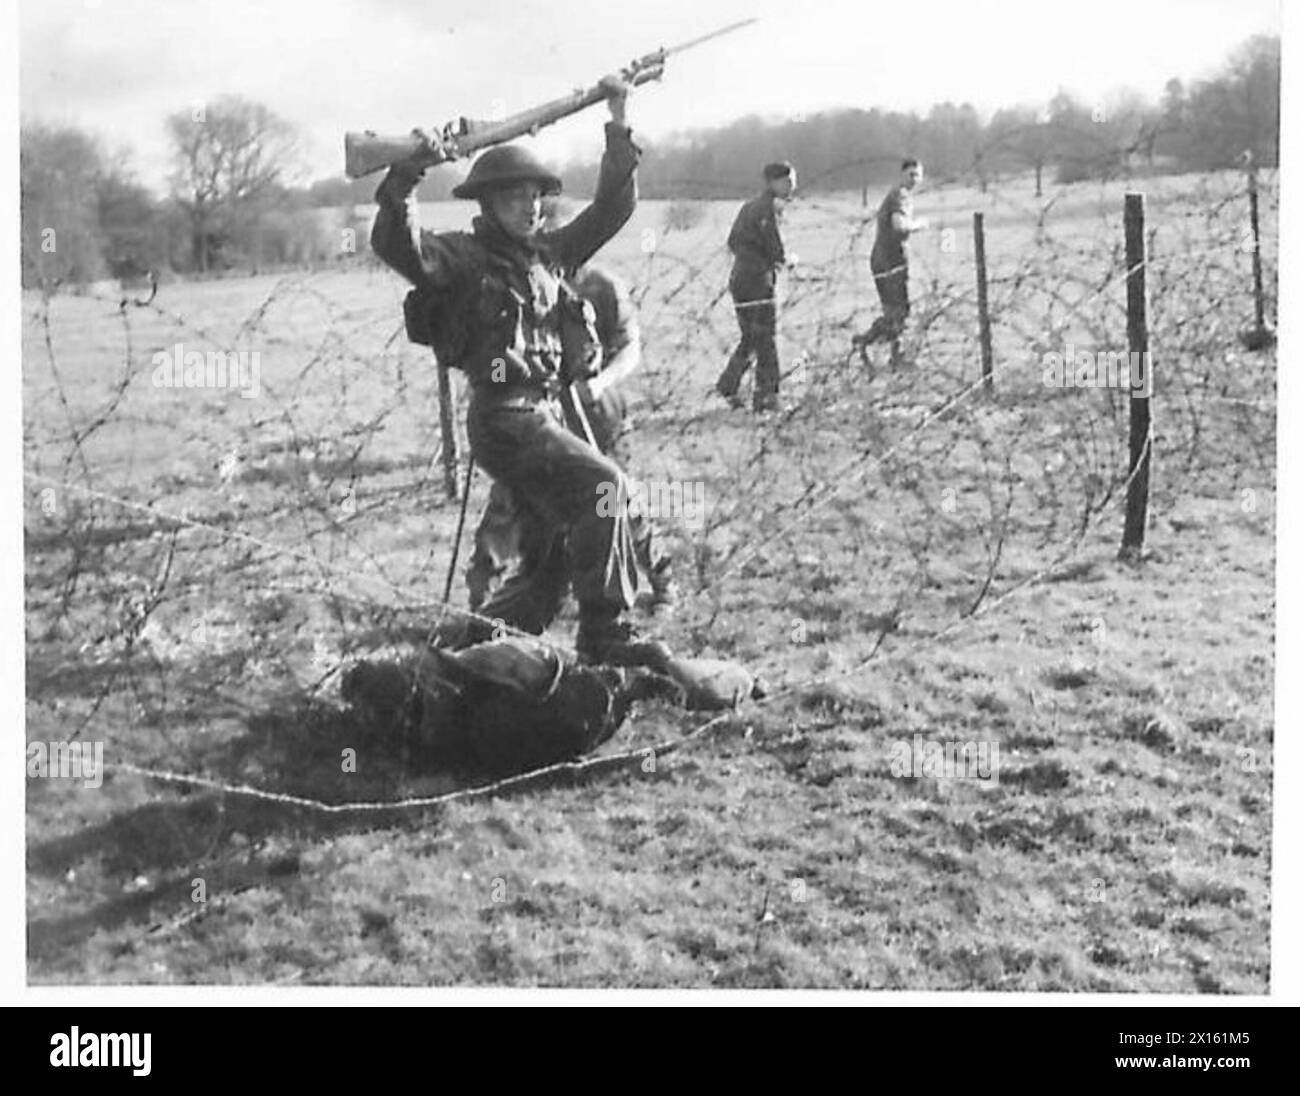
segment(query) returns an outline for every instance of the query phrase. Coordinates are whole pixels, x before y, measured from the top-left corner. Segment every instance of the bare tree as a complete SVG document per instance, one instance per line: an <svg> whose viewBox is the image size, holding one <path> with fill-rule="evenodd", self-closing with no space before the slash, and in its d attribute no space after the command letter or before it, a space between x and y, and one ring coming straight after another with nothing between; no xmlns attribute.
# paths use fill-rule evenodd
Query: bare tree
<svg viewBox="0 0 1300 1096"><path fill-rule="evenodd" d="M177 168L171 179L173 197L186 213L190 221L193 261L199 271L207 271L225 242L242 221L256 214L258 201L276 189L297 158L297 133L292 125L261 104L230 95L188 112L184 111L168 116L166 127L175 149Z"/></svg>
<svg viewBox="0 0 1300 1096"><path fill-rule="evenodd" d="M997 111L986 130L978 151L980 172L986 171L990 162L1000 163L1011 157L1012 162L1024 163L1033 167L1035 174L1035 196L1041 198L1043 172L1052 154L1053 143L1051 127L1044 114L1031 107L1020 106Z"/></svg>

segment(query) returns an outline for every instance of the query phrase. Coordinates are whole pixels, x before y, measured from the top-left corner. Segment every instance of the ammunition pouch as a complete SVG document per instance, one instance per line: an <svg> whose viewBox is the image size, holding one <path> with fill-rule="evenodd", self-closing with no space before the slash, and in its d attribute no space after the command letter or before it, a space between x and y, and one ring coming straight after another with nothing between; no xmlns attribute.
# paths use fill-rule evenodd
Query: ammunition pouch
<svg viewBox="0 0 1300 1096"><path fill-rule="evenodd" d="M409 340L416 344L430 347L434 347L434 336L431 322L432 318L433 303L427 294L418 289L412 289L407 293L403 303L403 309L406 333Z"/></svg>

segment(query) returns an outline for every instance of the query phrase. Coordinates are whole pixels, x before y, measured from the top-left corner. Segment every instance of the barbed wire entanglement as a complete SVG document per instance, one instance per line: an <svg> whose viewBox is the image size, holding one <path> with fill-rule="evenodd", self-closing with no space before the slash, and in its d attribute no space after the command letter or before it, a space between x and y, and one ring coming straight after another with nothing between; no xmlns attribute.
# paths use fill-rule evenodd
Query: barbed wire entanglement
<svg viewBox="0 0 1300 1096"><path fill-rule="evenodd" d="M438 617L458 505L444 491L434 361L403 336L400 278L360 255L334 269L163 286L151 300L48 291L24 297L28 719L43 738L95 737L116 771L331 811L419 806L536 783L551 770L472 790L409 769L393 737L374 740L363 775L339 773L338 744L367 748L339 700L340 672L354 659L399 654L424 642ZM1036 200L1031 183L1011 181L982 193L956 179L922 192L916 203L933 227L911 244L912 315L899 368L879 346L870 371L851 343L879 312L869 265L874 213L854 196L801 198L787 211L785 241L804 258L783 281L779 324L785 410L761 419L730 409L710 391L739 334L726 287L730 258L724 242L736 203L647 203L600 259L634 284L647 360L631 387L630 475L643 484L670 485L671 510L652 513L683 593L677 615L651 624L679 651L736 658L760 671L783 697L831 677L852 678L903 650L919 651L1059 568L1086 543L1115 548L1128 469L1128 388L1045 384L1048 355L1126 353L1123 183L1070 185ZM1240 173L1151 180L1148 190L1149 272L1155 388L1153 510L1168 514L1184 495L1218 496L1274 483L1276 356L1243 350L1238 335L1253 317L1248 200ZM609 757L557 768L570 775L696 741L725 721L658 709L610 746ZM971 219L984 212L994 361L992 394L982 378ZM1276 301L1277 175L1260 177L1267 298ZM465 385L453 377L462 455ZM481 512L489 484L475 478L469 514ZM559 646L571 647L572 613L552 633ZM212 384L212 354L226 358L223 384Z"/></svg>

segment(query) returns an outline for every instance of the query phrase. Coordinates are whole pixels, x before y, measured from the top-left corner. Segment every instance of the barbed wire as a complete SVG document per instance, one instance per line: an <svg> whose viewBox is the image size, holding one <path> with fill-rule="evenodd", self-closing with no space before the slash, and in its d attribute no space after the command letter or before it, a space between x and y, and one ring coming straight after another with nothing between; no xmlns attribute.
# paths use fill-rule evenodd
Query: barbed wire
<svg viewBox="0 0 1300 1096"><path fill-rule="evenodd" d="M167 679L206 649L177 643L157 621L172 607L215 596L248 604L307 598L314 642L332 637L305 690L313 696L353 651L380 649L428 633L427 611L450 612L517 632L421 590L441 586L420 577L443 553L425 521L420 550L393 551L384 534L411 537L411 516L444 507L433 422L412 409L432 406L433 380L412 369L397 326L329 293L331 273L277 278L230 334L167 305L167 292L131 311L119 307L123 365L100 404L60 371L54 297L43 294L35 312L51 385L67 430L34 418L26 436L28 481L81 500L60 522L48 513L29 528L29 603L37 668L33 700L109 664L87 720L98 715L123 678L143 706L152 692L132 676L145 651L165 698ZM914 310L906 351L925 367L865 383L847 351L848 337L874 303L865 267L871 218L858 210L821 202L792 217L786 233L834 232L827 260L807 264L780 301L780 325L805 347L785 378L799 397L784 413L750 425L729 425L732 455L718 451L719 414L705 408L700 348L733 343L725 244L702 251L690 227L664 233L645 259L636 293L650 357L681 361L665 372L650 361L639 383L657 456L718 469L717 504L697 532L669 524L665 531L693 564L694 588L678 631L704 642L726 604L741 613L747 592L725 591L758 560L780 568L785 584L811 597L794 531L802 526L811 545L838 538L857 559L880 561L898 610L920 597L925 573L941 559L972 584L971 620L994 585L1008 537L1036 552L1090 529L1122 486L1124 392L1098 391L1066 405L1041 383L1022 384L1045 352L1076 332L1100 348L1123 330L1124 259L1113 234L1078 235L1073 221L1037 216L1029 242L1000 252L991 233L989 287L998 398L984 401L968 256L942 238L913 254ZM1209 186L1162 201L1150 271L1156 359L1178 364L1162 373L1161 453L1207 486L1252 467L1267 481L1272 420L1256 414L1274 399L1267 370L1221 369L1224 350L1247 315L1238 192L1215 196ZM228 412L169 423L165 412L136 408L137 349L176 335L219 347L254 338L295 365L262 384L272 406L236 424ZM148 478L158 497L144 503L106 486L163 425L180 428L170 447L191 459L178 473ZM643 748L550 767L474 789L397 801L425 807L644 757ZM118 770L296 806L346 811L349 806L125 762ZM925 516L915 529L877 530L844 495L870 477L869 492ZM234 682L270 647L292 681L293 643L275 643L275 617L243 638L246 657L230 664ZM958 521L935 506L939 486L982 494L989 516ZM193 463L234 451L241 470L214 478ZM214 489L222 504L195 517L186 500ZM972 543L984 544L986 561L972 570L961 563ZM148 519L135 527L105 520L114 508ZM340 512L339 489L354 492L351 514ZM679 744L733 717L711 718ZM79 638L80 647L59 644L59 628ZM783 566L773 559L778 543L793 553ZM217 538L178 541L181 529ZM1205 311L1209 299L1236 321ZM396 809L376 800L358 810ZM78 308L110 303L86 297Z"/></svg>
<svg viewBox="0 0 1300 1096"><path fill-rule="evenodd" d="M104 768L167 782L200 787L226 794L244 796L279 805L298 807L330 814L382 812L432 808L450 803L515 791L561 776L571 778L615 770L631 763L640 764L672 755L699 741L716 728L741 717L740 711L729 711L709 719L682 737L613 753L603 753L580 760L550 764L486 783L428 796L407 797L397 800L378 800L331 803L320 800L120 762L107 762ZM878 664L930 647L937 640L968 627L976 617L978 607L902 650L879 655L884 638L883 632L869 655L852 667L831 675L822 675L787 685L764 696L765 703L860 673L867 665ZM1088 531L1084 529L1076 542L1047 566L1013 586L989 604L990 612L1056 572L1080 547ZM1149 452L1151 437L1148 431L1143 444L1142 456L1121 486L1127 490Z"/></svg>

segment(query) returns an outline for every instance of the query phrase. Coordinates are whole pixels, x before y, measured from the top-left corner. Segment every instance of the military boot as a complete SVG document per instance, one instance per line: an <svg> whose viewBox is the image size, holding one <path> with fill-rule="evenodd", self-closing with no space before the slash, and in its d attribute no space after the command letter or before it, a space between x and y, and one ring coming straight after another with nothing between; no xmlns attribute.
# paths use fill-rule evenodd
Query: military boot
<svg viewBox="0 0 1300 1096"><path fill-rule="evenodd" d="M455 611L454 615L446 615L435 623L429 631L429 645L444 650L455 651L482 643L496 637L499 630L496 622L480 617Z"/></svg>
<svg viewBox="0 0 1300 1096"><path fill-rule="evenodd" d="M714 390L732 409L741 410L745 408L745 402L737 390L729 389L720 382L715 386Z"/></svg>
<svg viewBox="0 0 1300 1096"><path fill-rule="evenodd" d="M631 622L620 619L617 615L582 613L575 647L580 661L591 664L617 666L642 666L666 674L672 653L663 641L642 636Z"/></svg>

